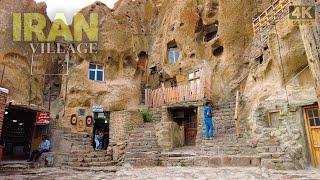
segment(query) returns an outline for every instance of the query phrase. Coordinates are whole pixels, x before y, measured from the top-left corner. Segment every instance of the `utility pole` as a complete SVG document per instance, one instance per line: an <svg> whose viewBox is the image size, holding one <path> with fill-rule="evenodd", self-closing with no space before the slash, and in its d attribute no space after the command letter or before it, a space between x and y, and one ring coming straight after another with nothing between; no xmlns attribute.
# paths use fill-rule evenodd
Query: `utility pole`
<svg viewBox="0 0 320 180"><path fill-rule="evenodd" d="M315 88L317 96L319 108L320 106L320 56L320 33L319 28L317 24L319 22L315 22L315 25L309 26L311 25L305 25L301 24L299 25L300 33L302 38L306 53L310 69L315 82ZM311 5L315 6L315 1L313 0L298 0L299 5L306 5L310 6ZM316 12L316 16L318 16L317 11L317 9ZM316 9L319 8L320 7L316 7Z"/></svg>

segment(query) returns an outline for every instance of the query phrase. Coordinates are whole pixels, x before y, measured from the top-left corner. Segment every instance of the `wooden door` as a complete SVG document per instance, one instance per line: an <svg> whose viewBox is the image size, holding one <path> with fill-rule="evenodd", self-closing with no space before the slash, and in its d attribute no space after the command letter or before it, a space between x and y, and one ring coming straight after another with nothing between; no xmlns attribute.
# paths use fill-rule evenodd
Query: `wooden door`
<svg viewBox="0 0 320 180"><path fill-rule="evenodd" d="M185 131L185 145L194 145L196 144L197 128L197 114L196 109L191 109L193 110L187 110L185 113L185 119L184 123Z"/></svg>
<svg viewBox="0 0 320 180"><path fill-rule="evenodd" d="M319 107L317 106L310 106L304 108L305 122L307 131L309 146L310 147L312 164L315 167L320 167L320 128L319 111Z"/></svg>

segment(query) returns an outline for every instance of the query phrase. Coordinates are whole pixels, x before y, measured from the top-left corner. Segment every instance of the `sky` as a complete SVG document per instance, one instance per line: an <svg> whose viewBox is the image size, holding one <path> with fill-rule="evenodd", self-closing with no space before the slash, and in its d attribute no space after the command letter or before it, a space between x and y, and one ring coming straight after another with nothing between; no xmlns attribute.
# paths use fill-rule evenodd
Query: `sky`
<svg viewBox="0 0 320 180"><path fill-rule="evenodd" d="M57 13L60 13L59 18L61 18L61 13L64 13L65 17L68 24L71 24L72 20L73 14L77 12L86 6L91 4L97 1L98 0L34 0L38 3L41 2L45 2L47 5L47 12L50 19L53 20ZM108 6L109 8L113 8L114 4L117 0L99 0Z"/></svg>

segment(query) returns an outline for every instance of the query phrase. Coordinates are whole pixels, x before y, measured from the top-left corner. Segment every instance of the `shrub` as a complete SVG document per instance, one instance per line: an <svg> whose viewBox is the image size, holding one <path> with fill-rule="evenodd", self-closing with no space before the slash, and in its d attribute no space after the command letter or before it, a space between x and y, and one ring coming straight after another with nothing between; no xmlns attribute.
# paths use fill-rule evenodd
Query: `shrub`
<svg viewBox="0 0 320 180"><path fill-rule="evenodd" d="M152 122L152 115L148 109L144 109L143 111L142 109L142 113L144 122Z"/></svg>

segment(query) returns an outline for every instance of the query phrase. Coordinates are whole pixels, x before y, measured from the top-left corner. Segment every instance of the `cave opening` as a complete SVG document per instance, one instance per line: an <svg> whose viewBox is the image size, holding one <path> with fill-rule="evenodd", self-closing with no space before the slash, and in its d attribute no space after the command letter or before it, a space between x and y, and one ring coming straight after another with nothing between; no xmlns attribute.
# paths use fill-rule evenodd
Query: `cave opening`
<svg viewBox="0 0 320 180"><path fill-rule="evenodd" d="M222 46L218 46L220 47L215 48L212 52L214 56L218 57L218 56L222 55L223 51L224 51L224 47Z"/></svg>
<svg viewBox="0 0 320 180"><path fill-rule="evenodd" d="M263 64L264 61L263 56L264 55L260 55L260 56L256 58L256 61L260 63L258 64Z"/></svg>
<svg viewBox="0 0 320 180"><path fill-rule="evenodd" d="M216 37L217 37L218 31L218 27L219 23L217 22L214 23L210 25L205 26L204 28L204 32L205 32L203 41L205 42L209 42L210 41Z"/></svg>

